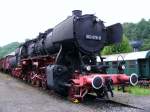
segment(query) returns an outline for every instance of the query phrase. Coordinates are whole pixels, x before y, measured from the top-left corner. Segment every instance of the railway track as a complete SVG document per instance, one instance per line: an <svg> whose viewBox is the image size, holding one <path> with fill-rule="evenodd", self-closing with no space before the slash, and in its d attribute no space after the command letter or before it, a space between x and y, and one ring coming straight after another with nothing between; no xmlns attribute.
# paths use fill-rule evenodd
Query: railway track
<svg viewBox="0 0 150 112"><path fill-rule="evenodd" d="M98 103L103 103L104 105L108 103L114 105L118 107L118 106L130 108L139 110L144 111L145 111L145 109L141 107L140 107L130 104L120 102L110 99L100 98L96 98L96 96L94 95L90 95L90 93L87 97L86 102L91 102L91 100L94 100L92 102L95 103L93 102Z"/></svg>
<svg viewBox="0 0 150 112"><path fill-rule="evenodd" d="M120 102L108 99L109 100L104 99L96 98L97 101L102 101L106 103L109 103L118 105L126 107L131 108L142 110L145 110L143 108L135 106L128 104L127 104Z"/></svg>

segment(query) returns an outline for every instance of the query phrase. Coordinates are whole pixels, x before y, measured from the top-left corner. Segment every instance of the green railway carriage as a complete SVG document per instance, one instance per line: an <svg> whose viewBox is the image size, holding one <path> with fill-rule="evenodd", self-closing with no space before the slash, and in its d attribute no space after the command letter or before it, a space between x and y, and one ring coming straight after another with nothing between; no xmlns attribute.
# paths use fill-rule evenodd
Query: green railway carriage
<svg viewBox="0 0 150 112"><path fill-rule="evenodd" d="M117 73L118 71L118 66L119 62L123 61L123 58L125 62L125 66L126 68L124 72L129 75L133 74L131 73L136 73L139 77L141 79L150 79L150 50L146 51L142 51L138 52L126 53L118 54L110 55L102 56L106 59L104 59L105 64L111 66L108 69L108 73Z"/></svg>

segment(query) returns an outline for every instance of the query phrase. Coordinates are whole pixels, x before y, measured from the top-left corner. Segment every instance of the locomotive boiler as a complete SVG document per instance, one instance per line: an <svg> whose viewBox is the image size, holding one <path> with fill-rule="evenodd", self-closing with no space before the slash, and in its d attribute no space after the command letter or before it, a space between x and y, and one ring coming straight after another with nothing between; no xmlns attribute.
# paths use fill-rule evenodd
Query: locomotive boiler
<svg viewBox="0 0 150 112"><path fill-rule="evenodd" d="M133 85L137 84L137 76L133 73L130 77L125 74L107 74L107 70L108 66L104 65L103 59L100 55L100 51L104 48L103 47L111 44L115 44L121 41L122 33L122 27L120 23L115 24L107 27L105 27L104 22L99 19L93 14L88 14L82 15L82 12L79 10L75 10L71 13L73 14L53 28L49 29L43 33L39 33L36 39L26 41L26 42L19 46L15 54L17 66L12 69L12 75L20 78L26 81L35 85L42 86L43 88L47 88L52 89L62 95L68 96L73 101L77 99L82 100L89 93L96 93L97 97L108 97L108 93L109 91L113 97L112 85L119 84L124 84L129 83Z"/></svg>

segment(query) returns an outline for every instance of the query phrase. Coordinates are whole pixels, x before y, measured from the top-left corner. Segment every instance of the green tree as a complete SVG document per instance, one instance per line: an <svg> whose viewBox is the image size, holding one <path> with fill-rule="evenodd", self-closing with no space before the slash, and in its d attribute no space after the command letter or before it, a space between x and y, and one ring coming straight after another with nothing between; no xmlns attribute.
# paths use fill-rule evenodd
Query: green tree
<svg viewBox="0 0 150 112"><path fill-rule="evenodd" d="M13 42L4 46L0 47L0 58L9 54L14 51L15 51L15 50L20 44L17 42Z"/></svg>
<svg viewBox="0 0 150 112"><path fill-rule="evenodd" d="M102 51L102 55L106 55L113 54L122 53L131 52L132 50L132 48L130 44L129 45L129 41L128 38L124 35L121 43L117 44L116 44L109 46L104 47L104 49Z"/></svg>
<svg viewBox="0 0 150 112"><path fill-rule="evenodd" d="M143 41L143 42L142 46L140 50L149 50L150 48L150 18L147 22L145 19L140 19L142 20L137 23L124 23L123 26L125 36L127 36L130 41L135 40L139 40Z"/></svg>

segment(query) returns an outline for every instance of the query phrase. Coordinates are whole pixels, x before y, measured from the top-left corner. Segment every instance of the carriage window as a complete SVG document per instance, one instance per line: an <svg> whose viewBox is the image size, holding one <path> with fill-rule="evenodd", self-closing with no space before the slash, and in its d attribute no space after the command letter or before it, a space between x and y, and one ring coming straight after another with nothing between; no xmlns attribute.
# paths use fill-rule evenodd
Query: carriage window
<svg viewBox="0 0 150 112"><path fill-rule="evenodd" d="M135 60L130 60L132 61L128 61L128 67L131 68L135 68L137 63Z"/></svg>
<svg viewBox="0 0 150 112"><path fill-rule="evenodd" d="M109 65L109 62L105 62L106 65Z"/></svg>
<svg viewBox="0 0 150 112"><path fill-rule="evenodd" d="M117 68L117 62L112 62L112 68Z"/></svg>

